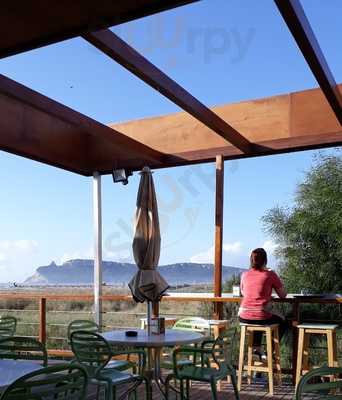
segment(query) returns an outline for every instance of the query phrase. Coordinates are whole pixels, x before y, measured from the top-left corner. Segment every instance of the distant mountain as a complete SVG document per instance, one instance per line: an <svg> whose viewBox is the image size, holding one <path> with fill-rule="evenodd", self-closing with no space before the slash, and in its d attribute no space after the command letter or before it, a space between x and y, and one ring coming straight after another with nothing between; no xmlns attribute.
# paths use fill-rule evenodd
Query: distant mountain
<svg viewBox="0 0 342 400"><path fill-rule="evenodd" d="M93 283L93 260L88 260L74 259L59 265L53 262L47 266L42 266L37 269L35 274L24 281L24 285L88 285ZM212 264L182 263L159 266L159 271L170 285L195 284L211 283L213 279L214 269ZM103 264L103 281L107 284L121 286L119 285L127 284L137 270L136 264L104 261ZM241 273L244 269L226 266L223 266L222 275L223 273L223 280L229 279L232 275Z"/></svg>

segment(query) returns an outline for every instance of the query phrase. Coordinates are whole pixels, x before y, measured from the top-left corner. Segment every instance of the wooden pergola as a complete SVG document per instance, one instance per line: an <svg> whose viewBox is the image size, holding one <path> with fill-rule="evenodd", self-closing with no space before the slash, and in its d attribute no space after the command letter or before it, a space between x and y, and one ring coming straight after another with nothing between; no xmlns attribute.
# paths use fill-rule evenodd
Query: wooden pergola
<svg viewBox="0 0 342 400"><path fill-rule="evenodd" d="M0 58L6 57L71 38L80 36L180 107L184 112L159 117L114 124L104 125L0 74L0 149L86 176L94 176L94 200L96 241L95 264L95 297L97 321L101 322L100 314L101 301L101 175L111 173L114 167L135 171L147 164L153 169L216 161L215 266L214 288L215 296L221 296L222 276L222 249L224 160L271 155L281 153L342 145L342 104L341 85L337 85L299 0L274 0L285 22L319 84L319 88L211 108L206 106L111 31L109 27L190 3L194 3L199 0L127 0L123 1L99 0L95 2L79 0L51 2L47 5L37 0L3 0L0 15ZM217 303L215 311L217 318L222 314L221 303Z"/></svg>

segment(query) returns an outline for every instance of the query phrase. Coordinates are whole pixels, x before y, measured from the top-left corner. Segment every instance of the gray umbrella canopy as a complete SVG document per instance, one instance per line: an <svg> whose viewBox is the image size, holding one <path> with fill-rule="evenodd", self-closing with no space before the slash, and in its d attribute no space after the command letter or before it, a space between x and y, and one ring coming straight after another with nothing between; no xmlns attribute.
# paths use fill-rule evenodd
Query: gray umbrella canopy
<svg viewBox="0 0 342 400"><path fill-rule="evenodd" d="M141 173L141 177L137 199L137 206L135 220L135 231L133 243L133 253L135 261L139 269L129 283L130 289L135 300L139 302L150 301L158 301L169 286L157 270L160 254L160 246L161 242L157 201L154 186L152 174L148 167L144 167Z"/></svg>

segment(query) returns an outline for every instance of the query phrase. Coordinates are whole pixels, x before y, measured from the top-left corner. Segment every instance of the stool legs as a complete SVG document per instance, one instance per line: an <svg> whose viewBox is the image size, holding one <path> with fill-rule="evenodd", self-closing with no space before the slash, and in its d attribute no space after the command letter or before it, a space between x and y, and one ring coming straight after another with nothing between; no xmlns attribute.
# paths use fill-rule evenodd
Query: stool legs
<svg viewBox="0 0 342 400"><path fill-rule="evenodd" d="M252 331L250 332L248 332L248 348L247 367L247 383L250 385L252 382L252 377L253 351L253 346L254 332Z"/></svg>
<svg viewBox="0 0 342 400"><path fill-rule="evenodd" d="M239 355L239 361L238 380L238 388L239 392L241 390L242 378L244 362L244 352L246 333L246 326L241 326L240 348Z"/></svg>
<svg viewBox="0 0 342 400"><path fill-rule="evenodd" d="M239 357L238 380L238 390L241 390L243 370L247 370L247 381L249 385L252 380L252 375L253 371L257 372L258 371L263 372L268 374L269 384L269 393L272 397L274 391L273 378L273 366L276 370L277 383L281 385L280 345L278 326L265 326L241 325L241 331L240 348ZM265 332L266 337L267 359L267 367L263 365L263 366L256 365L253 361L253 346L254 332ZM246 335L248 335L247 342L247 365L244 364L244 352L246 339Z"/></svg>
<svg viewBox="0 0 342 400"><path fill-rule="evenodd" d="M309 356L310 338L310 334L308 333L304 333L303 351L302 362L303 362L302 371L308 372L309 370Z"/></svg>
<svg viewBox="0 0 342 400"><path fill-rule="evenodd" d="M272 333L271 328L267 328L266 331L266 339L267 359L268 376L269 380L269 393L272 397L273 393L273 360L272 341Z"/></svg>
<svg viewBox="0 0 342 400"><path fill-rule="evenodd" d="M337 355L337 349L336 330L334 329L315 328L310 326L306 328L304 327L299 327L298 344L297 366L296 373L296 386L297 386L302 374L308 372L309 368L308 357L309 359L309 347L310 335L314 334L319 335L325 335L327 339L328 361L328 366L331 367L338 366ZM330 378L333 380L333 377Z"/></svg>
<svg viewBox="0 0 342 400"><path fill-rule="evenodd" d="M275 365L277 373L277 381L278 385L281 385L281 373L280 354L280 346L279 333L278 329L277 329L273 331L273 341L274 349L275 361Z"/></svg>
<svg viewBox="0 0 342 400"><path fill-rule="evenodd" d="M296 388L297 386L301 376L301 372L303 359L304 339L304 329L299 329L298 342L298 347L297 362L296 381Z"/></svg>
<svg viewBox="0 0 342 400"><path fill-rule="evenodd" d="M336 332L331 330L327 332L327 337L328 357L328 366L331 367L335 367L338 365L337 358L337 347ZM335 381L335 377L334 376L330 376L330 381Z"/></svg>
<svg viewBox="0 0 342 400"><path fill-rule="evenodd" d="M327 331L327 337L328 357L328 366L331 367L337 366L337 349L336 332L331 330Z"/></svg>

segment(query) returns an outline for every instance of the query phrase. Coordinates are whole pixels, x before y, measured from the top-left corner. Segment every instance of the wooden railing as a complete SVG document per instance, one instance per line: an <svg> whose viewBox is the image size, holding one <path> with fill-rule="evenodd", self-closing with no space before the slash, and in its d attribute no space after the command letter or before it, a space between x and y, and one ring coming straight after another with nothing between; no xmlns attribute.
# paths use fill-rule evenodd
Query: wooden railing
<svg viewBox="0 0 342 400"><path fill-rule="evenodd" d="M45 344L47 341L47 305L51 302L87 302L92 303L94 300L94 296L90 295L49 294L41 293L24 293L0 293L0 300L19 300L23 299L37 301L39 305L38 311L39 315L38 326L39 324L39 340ZM342 304L342 297L336 296L332 296L324 298L301 298L290 296L285 299L273 299L277 303L286 303L291 305L292 309L292 320L293 326L296 326L300 320L300 311L301 305L305 303L324 304ZM222 304L229 303L239 303L241 299L230 295L225 295L225 297L215 297L207 295L197 294L180 295L180 294L175 295L163 296L162 303L167 302L185 302L218 303ZM102 302L132 302L132 297L128 295L105 295L101 297ZM49 353L53 355L66 355L71 353L63 351L50 349ZM297 351L294 347L293 352ZM294 336L296 331L294 330Z"/></svg>

